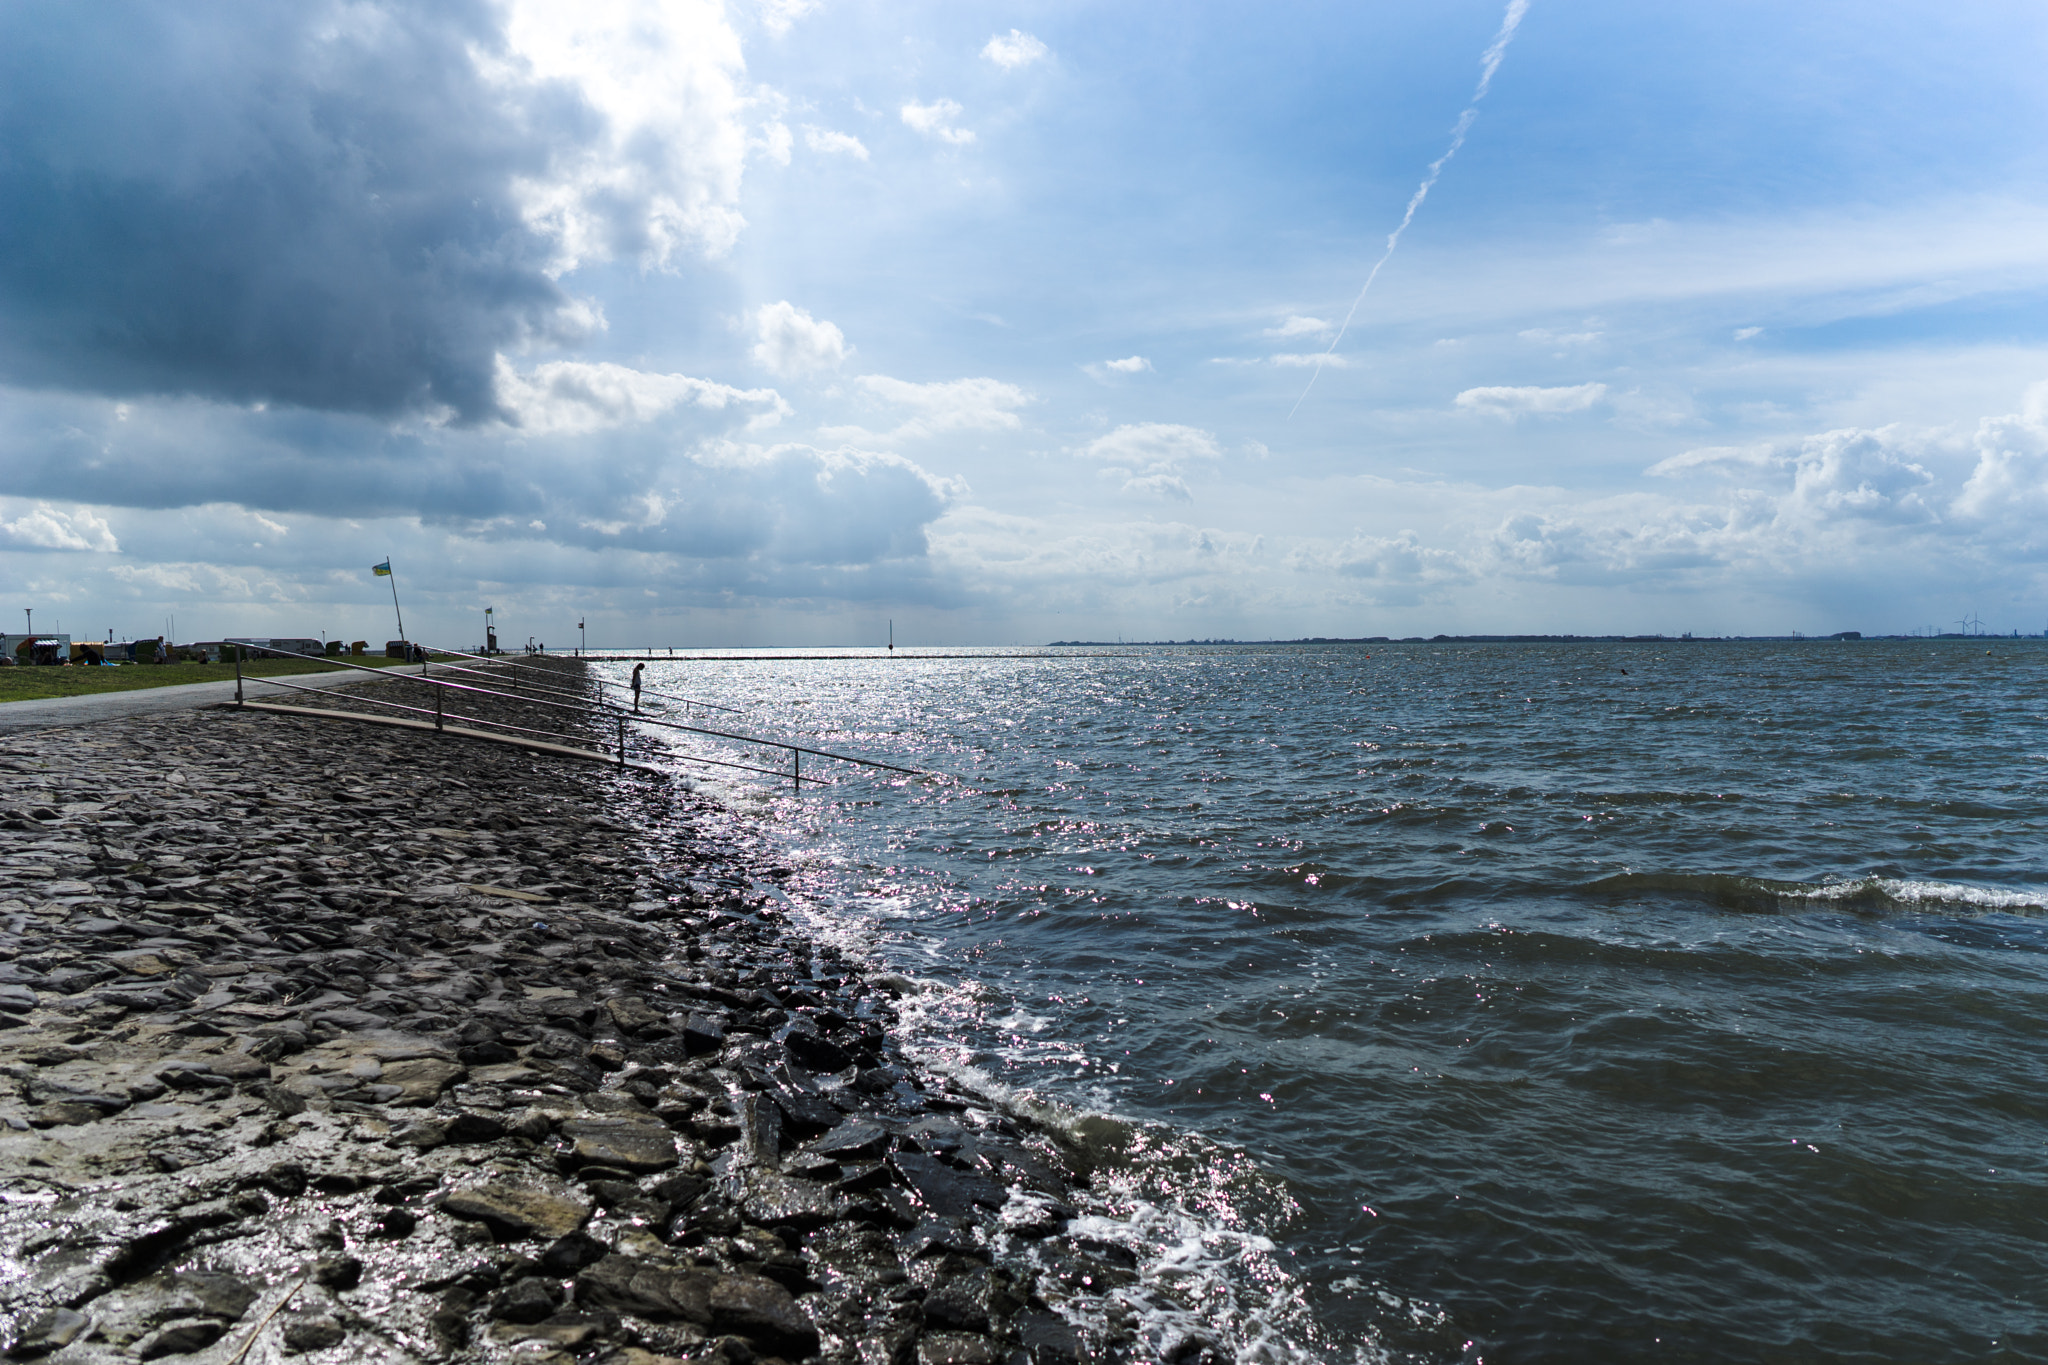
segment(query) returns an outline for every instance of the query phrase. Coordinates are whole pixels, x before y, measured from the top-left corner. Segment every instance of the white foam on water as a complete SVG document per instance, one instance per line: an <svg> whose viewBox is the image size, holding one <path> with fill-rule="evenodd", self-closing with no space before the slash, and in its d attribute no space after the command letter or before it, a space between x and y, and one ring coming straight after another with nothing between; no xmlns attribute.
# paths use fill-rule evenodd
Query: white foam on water
<svg viewBox="0 0 2048 1365"><path fill-rule="evenodd" d="M2025 890L2002 890L1959 883L1885 878L1867 878L1817 886L1806 890L1786 893L1787 898L1822 902L1864 900L1876 896L1903 906L1922 908L1960 907L1973 911L2048 912L2048 892Z"/></svg>

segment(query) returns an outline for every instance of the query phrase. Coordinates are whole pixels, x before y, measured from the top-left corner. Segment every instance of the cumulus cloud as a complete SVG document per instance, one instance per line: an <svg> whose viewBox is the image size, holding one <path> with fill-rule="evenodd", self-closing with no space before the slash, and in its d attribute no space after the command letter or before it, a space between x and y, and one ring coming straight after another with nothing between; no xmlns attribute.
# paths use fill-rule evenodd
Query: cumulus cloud
<svg viewBox="0 0 2048 1365"><path fill-rule="evenodd" d="M976 136L975 132L954 126L955 122L964 111L961 105L949 98L942 98L927 104L910 100L901 107L900 115L903 123L919 132L954 145L963 145L974 142Z"/></svg>
<svg viewBox="0 0 2048 1365"><path fill-rule="evenodd" d="M1182 425L1158 423L1125 424L1081 447L1075 454L1104 464L1103 476L1122 479L1122 492L1180 502L1193 500L1184 475L1188 462L1219 460L1224 452L1214 436L1205 430Z"/></svg>
<svg viewBox="0 0 2048 1365"><path fill-rule="evenodd" d="M826 155L846 155L862 161L870 160L869 151L858 138L850 134L813 125L805 125L804 131L807 146L814 152Z"/></svg>
<svg viewBox="0 0 2048 1365"><path fill-rule="evenodd" d="M746 107L737 39L712 0L649 9L618 3L413 6L374 0L322 0L265 9L133 5L92 11L30 0L0 10L0 227L0 377L21 384L123 395L180 394L380 415L437 413L461 423L495 419L496 356L585 338L599 317L557 283L575 263L618 256L659 268L681 253L719 254L737 237Z"/></svg>
<svg viewBox="0 0 2048 1365"><path fill-rule="evenodd" d="M1302 336L1327 335L1333 330L1333 324L1325 320L1301 315L1290 315L1279 325L1264 330L1262 334L1268 337L1284 339Z"/></svg>
<svg viewBox="0 0 2048 1365"><path fill-rule="evenodd" d="M12 521L0 520L0 548L116 553L120 547L108 523L90 509L79 507L64 511L48 503L39 503Z"/></svg>
<svg viewBox="0 0 2048 1365"><path fill-rule="evenodd" d="M683 404L717 412L733 405L758 409L754 425L769 424L791 411L773 389L743 390L682 375L640 371L612 363L546 362L523 374L501 358L498 375L498 398L511 423L528 432L543 434L587 433L619 426L643 424Z"/></svg>
<svg viewBox="0 0 2048 1365"><path fill-rule="evenodd" d="M1588 383L1574 386L1556 387L1522 386L1491 386L1471 388L1457 394L1454 401L1459 407L1510 418L1527 415L1551 415L1586 410L1602 400L1607 392L1606 384Z"/></svg>
<svg viewBox="0 0 2048 1365"><path fill-rule="evenodd" d="M756 342L751 351L757 361L780 375L791 376L839 367L851 352L840 329L834 323L813 318L809 312L785 300L758 308L752 316Z"/></svg>
<svg viewBox="0 0 2048 1365"><path fill-rule="evenodd" d="M992 36L980 53L982 57L1007 70L1026 66L1044 58L1050 49L1043 42L1034 36L1014 28L1006 35Z"/></svg>
<svg viewBox="0 0 2048 1365"><path fill-rule="evenodd" d="M1151 371L1153 367L1149 359L1139 355L1134 355L1126 358L1110 360L1104 363L1105 368L1114 372L1128 374Z"/></svg>

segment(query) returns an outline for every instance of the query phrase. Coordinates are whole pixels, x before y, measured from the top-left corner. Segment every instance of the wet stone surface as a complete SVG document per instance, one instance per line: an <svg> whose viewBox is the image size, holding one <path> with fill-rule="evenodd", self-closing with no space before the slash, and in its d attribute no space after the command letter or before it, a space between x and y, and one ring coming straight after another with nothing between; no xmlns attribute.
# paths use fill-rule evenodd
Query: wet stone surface
<svg viewBox="0 0 2048 1365"><path fill-rule="evenodd" d="M908 1066L892 1034L894 999L849 961L782 928L723 815L668 779L458 740L223 709L21 735L0 759L0 1335L8 1358L71 1362L190 1358L209 1361L838 1362L994 1361L1012 1365L1157 1358L1129 1330L1131 1271L1070 1233L1078 1181L1050 1138Z"/></svg>

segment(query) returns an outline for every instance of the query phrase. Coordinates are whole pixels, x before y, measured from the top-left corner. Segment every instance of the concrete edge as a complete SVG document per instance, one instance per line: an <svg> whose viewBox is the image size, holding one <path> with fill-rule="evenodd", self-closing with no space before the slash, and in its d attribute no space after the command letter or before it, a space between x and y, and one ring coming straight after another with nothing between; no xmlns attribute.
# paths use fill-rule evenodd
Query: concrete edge
<svg viewBox="0 0 2048 1365"><path fill-rule="evenodd" d="M219 709L261 712L327 720L349 721L485 741L533 751L605 763L609 766L658 775L666 775L665 770L634 762L620 763L615 756L607 752L453 725L438 727L429 721L266 702L227 703Z"/></svg>

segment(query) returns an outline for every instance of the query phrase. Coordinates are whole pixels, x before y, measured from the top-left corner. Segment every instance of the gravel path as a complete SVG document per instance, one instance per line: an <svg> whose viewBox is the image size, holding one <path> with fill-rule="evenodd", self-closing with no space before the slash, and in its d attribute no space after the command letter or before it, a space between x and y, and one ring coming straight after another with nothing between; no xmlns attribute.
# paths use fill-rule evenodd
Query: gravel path
<svg viewBox="0 0 2048 1365"><path fill-rule="evenodd" d="M223 681L145 688L70 697L23 700L0 704L0 733L82 725L221 705L234 700L236 684L231 674ZM370 675L350 670L288 676L285 681L301 686L324 689L340 684L359 682ZM288 701L299 699L299 694L251 679L244 688L249 700Z"/></svg>
<svg viewBox="0 0 2048 1365"><path fill-rule="evenodd" d="M667 780L493 746L225 709L145 716L14 737L0 761L0 1331L12 1358L374 1361L497 1360L655 1365L674 1360L1043 1365L1087 1359L1215 1359L1200 1338L1148 1349L1133 1334L1144 1304L1127 1250L1079 1235L1083 1178L1051 1137L907 1067L892 1031L899 978L877 977L782 928L767 890L775 873L714 832L732 821Z"/></svg>

